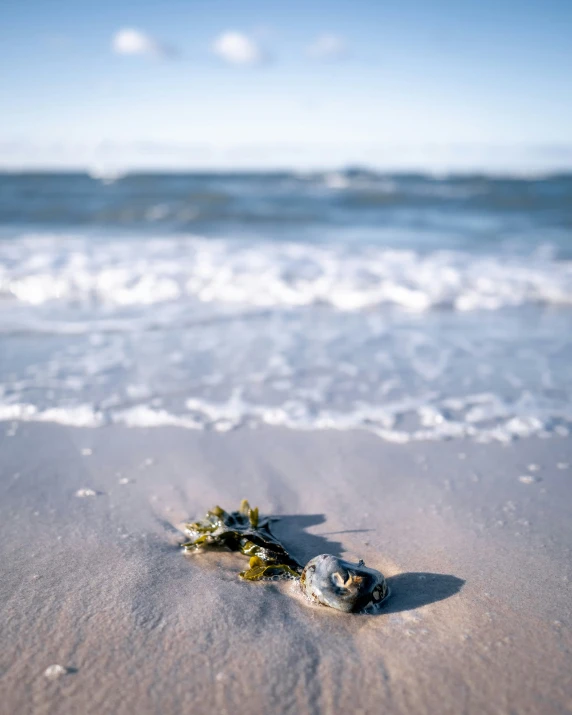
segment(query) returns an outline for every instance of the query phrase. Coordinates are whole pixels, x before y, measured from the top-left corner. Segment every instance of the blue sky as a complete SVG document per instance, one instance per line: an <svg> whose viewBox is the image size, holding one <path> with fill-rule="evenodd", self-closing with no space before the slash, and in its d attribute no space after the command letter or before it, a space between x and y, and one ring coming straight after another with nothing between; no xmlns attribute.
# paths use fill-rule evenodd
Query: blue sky
<svg viewBox="0 0 572 715"><path fill-rule="evenodd" d="M346 0L334 2L239 2L235 0L166 0L162 2L82 2L67 0L32 0L26 3L4 3L0 18L0 166L80 165L100 162L163 166L323 165L358 161L427 163L443 161L514 161L517 155L534 161L571 162L572 134L572 2L532 2L511 0L454 2Z"/></svg>

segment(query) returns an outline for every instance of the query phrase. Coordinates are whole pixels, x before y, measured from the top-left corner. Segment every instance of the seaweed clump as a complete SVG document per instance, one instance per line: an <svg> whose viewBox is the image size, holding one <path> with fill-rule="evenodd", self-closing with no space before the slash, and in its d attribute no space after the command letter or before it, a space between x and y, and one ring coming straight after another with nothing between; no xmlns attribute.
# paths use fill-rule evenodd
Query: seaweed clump
<svg viewBox="0 0 572 715"><path fill-rule="evenodd" d="M249 558L249 568L239 574L241 578L250 581L267 580L279 578L290 578L299 579L303 569L301 564L290 555L270 531L271 518L260 516L258 508L251 508L247 500L243 500L238 511L228 512L217 506L207 512L203 520L186 524L185 531L191 540L181 545L186 552L192 552L206 547L225 548L242 553Z"/></svg>
<svg viewBox="0 0 572 715"><path fill-rule="evenodd" d="M218 506L207 512L203 520L186 524L185 531L191 539L182 545L187 553L207 547L225 548L242 553L249 558L249 568L239 574L241 578L249 581L272 580L287 578L298 580L302 593L311 601L345 612L374 612L390 593L384 577L379 571L366 567L362 559L357 563L348 562L334 555L322 554L310 560L304 567L292 557L270 531L271 518L260 517L258 508L251 508L247 500L243 500L238 511L228 513Z"/></svg>

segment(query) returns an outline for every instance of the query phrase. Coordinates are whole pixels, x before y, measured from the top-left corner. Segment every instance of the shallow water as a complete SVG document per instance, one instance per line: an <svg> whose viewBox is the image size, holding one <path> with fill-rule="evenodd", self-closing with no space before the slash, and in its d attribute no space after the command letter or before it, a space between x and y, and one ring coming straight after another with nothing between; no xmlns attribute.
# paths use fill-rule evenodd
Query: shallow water
<svg viewBox="0 0 572 715"><path fill-rule="evenodd" d="M484 441L567 434L572 422L572 176L537 178L387 176L351 171L326 174L128 176L108 181L84 175L1 175L0 185L0 418L54 421L89 426L115 421L133 426L175 424L194 429L254 428L266 422L298 429L366 429L395 442L468 436Z"/></svg>

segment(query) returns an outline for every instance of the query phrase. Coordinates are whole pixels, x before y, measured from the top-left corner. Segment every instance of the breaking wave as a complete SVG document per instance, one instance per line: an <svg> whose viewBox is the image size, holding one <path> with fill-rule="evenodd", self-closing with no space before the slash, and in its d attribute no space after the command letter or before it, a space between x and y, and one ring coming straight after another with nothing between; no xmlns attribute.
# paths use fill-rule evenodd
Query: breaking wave
<svg viewBox="0 0 572 715"><path fill-rule="evenodd" d="M572 261L555 260L548 250L537 250L531 255L477 255L461 251L421 251L352 244L317 245L287 242L210 239L193 237L132 240L83 237L30 235L0 242L0 296L22 305L39 306L46 304L112 309L195 303L256 308L326 305L337 311L358 311L386 305L417 312L446 308L458 311L493 310L530 304L569 306L572 302Z"/></svg>

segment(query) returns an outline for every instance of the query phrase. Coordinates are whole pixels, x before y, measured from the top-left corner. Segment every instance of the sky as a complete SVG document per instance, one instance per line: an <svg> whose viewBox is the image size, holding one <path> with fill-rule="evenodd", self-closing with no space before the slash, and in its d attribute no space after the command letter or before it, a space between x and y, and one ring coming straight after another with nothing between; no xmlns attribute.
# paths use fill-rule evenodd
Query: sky
<svg viewBox="0 0 572 715"><path fill-rule="evenodd" d="M0 17L0 168L50 167L241 168L319 168L352 163L408 168L506 166L572 168L572 2L515 0L401 0L267 1L203 0L124 1L32 0L2 4Z"/></svg>

